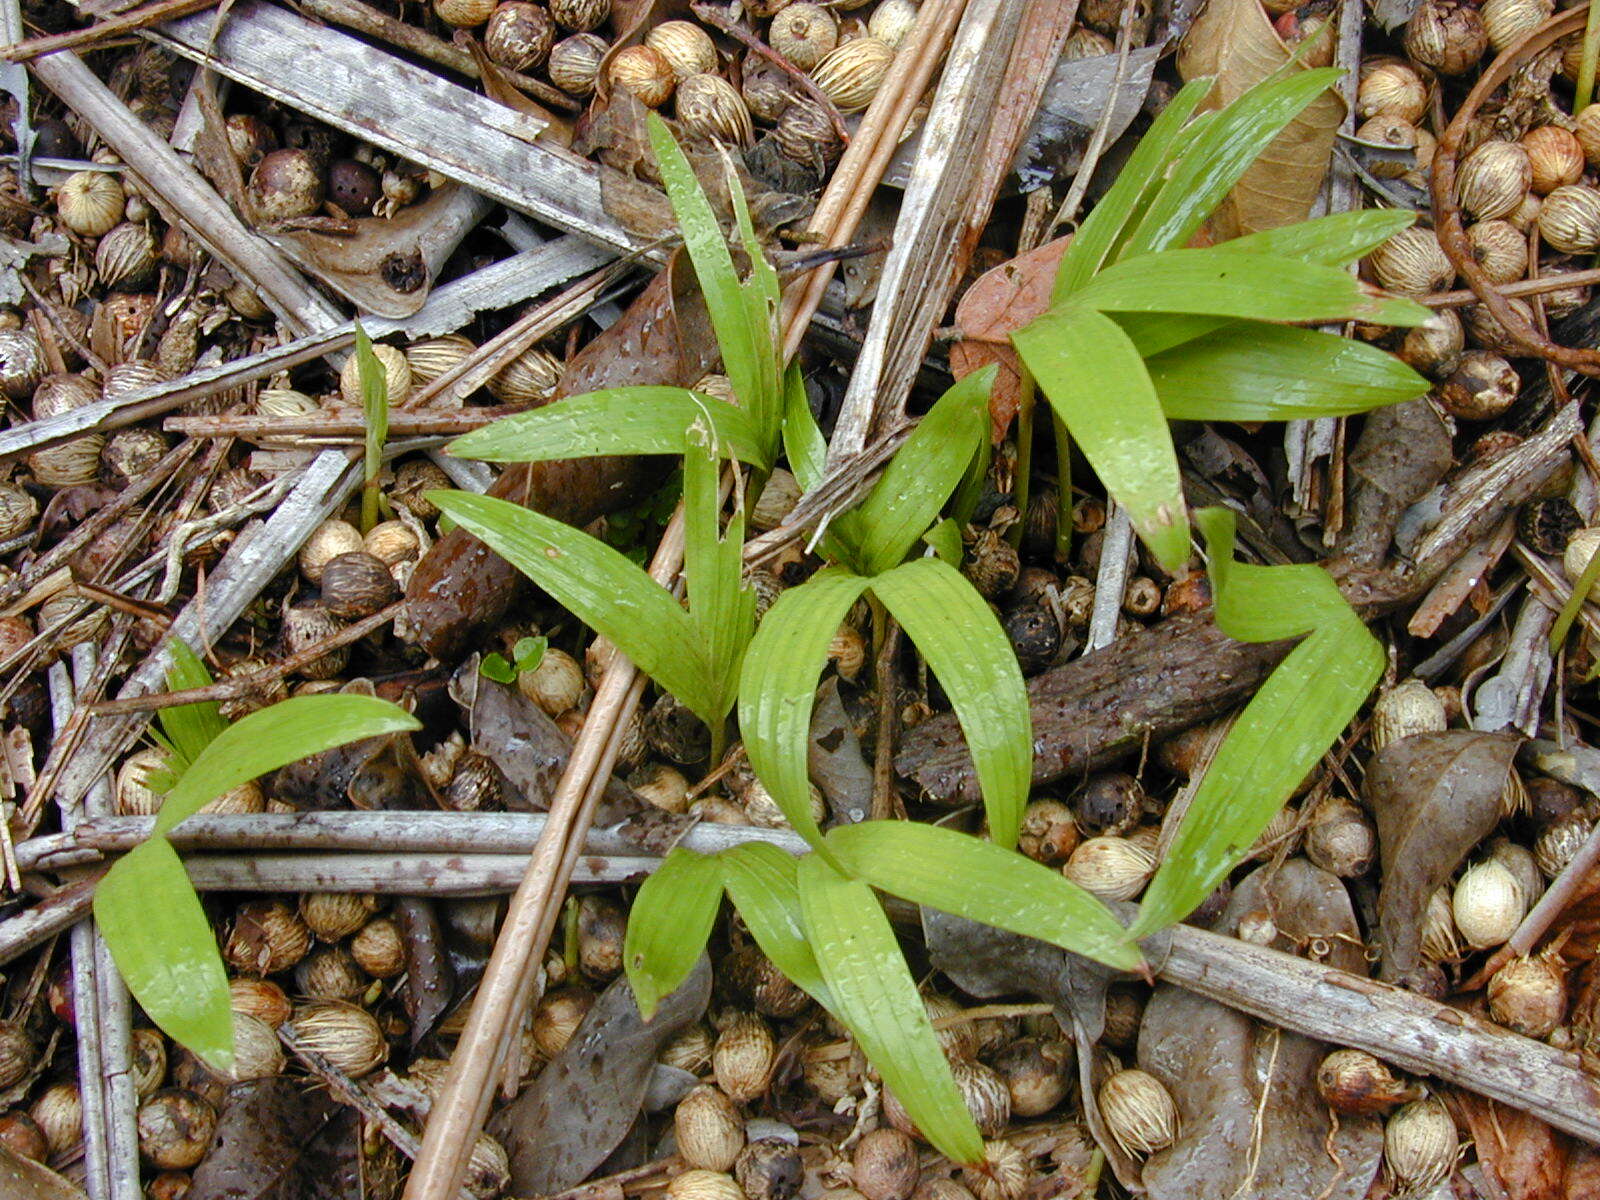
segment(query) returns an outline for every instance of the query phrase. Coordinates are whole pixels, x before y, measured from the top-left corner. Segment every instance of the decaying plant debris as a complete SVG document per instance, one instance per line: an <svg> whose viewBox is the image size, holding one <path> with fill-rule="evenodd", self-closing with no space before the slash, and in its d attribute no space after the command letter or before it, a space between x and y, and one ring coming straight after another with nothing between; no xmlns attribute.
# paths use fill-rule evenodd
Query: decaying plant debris
<svg viewBox="0 0 1600 1200"><path fill-rule="evenodd" d="M1591 383L1600 246L1599 23L1535 0L0 0L0 1192L20 1199L1070 1200L1074 1196L1573 1198L1600 1195L1599 757L1593 747L1600 473ZM1285 680L1314 718L1343 687L1355 718L1322 738L1285 710L1247 772L1238 752ZM526 542L551 559L592 552L596 587L540 572L503 500L588 532ZM1222 190L1180 169L1222 120L1241 148ZM640 656L627 611L702 674ZM773 646L817 636L805 675ZM1314 756L1276 789L1296 735Z"/></svg>

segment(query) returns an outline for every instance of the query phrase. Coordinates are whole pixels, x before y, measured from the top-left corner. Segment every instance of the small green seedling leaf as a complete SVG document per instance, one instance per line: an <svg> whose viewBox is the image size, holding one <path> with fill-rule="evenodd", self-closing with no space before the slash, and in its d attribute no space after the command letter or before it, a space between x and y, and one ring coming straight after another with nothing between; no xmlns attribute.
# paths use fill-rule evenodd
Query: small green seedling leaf
<svg viewBox="0 0 1600 1200"><path fill-rule="evenodd" d="M725 890L760 949L784 975L831 1013L837 1011L807 939L798 888L798 860L770 843L749 842L719 852Z"/></svg>
<svg viewBox="0 0 1600 1200"><path fill-rule="evenodd" d="M93 905L96 921L122 977L146 1014L166 1033L222 1073L232 1071L234 1047L232 1010L227 978L212 929L179 858L164 837L154 837L121 858L96 888Z"/></svg>
<svg viewBox="0 0 1600 1200"><path fill-rule="evenodd" d="M799 895L807 936L835 1004L836 1012L928 1142L952 1161L971 1165L983 1162L984 1144L956 1085L895 936L875 896L865 883L844 877L815 854L800 861L798 871Z"/></svg>
<svg viewBox="0 0 1600 1200"><path fill-rule="evenodd" d="M364 460L364 477L361 518L363 534L368 532L378 521L383 499L377 484L389 428L389 402L387 372L373 351L371 342L358 320L355 324L355 351L362 394L365 429Z"/></svg>
<svg viewBox="0 0 1600 1200"><path fill-rule="evenodd" d="M745 656L739 691L739 722L750 764L794 829L825 857L830 857L810 808L807 750L815 689L839 625L871 581L841 568L828 566L799 586L783 591L761 622Z"/></svg>
<svg viewBox="0 0 1600 1200"><path fill-rule="evenodd" d="M1160 402L1138 350L1114 321L1102 313L1070 307L1054 309L1012 334L1012 341L1032 374L1113 497L1126 508L1138 533L1167 571L1179 571L1189 556L1189 528L1177 459Z"/></svg>
<svg viewBox="0 0 1600 1200"><path fill-rule="evenodd" d="M151 733L152 738L165 752L165 762L146 776L146 784L159 794L169 791L192 762L227 725L216 701L202 701L168 707L158 711L156 719L160 729ZM174 692L207 686L214 681L204 663L182 639L173 638L168 643L171 665L167 673L167 689Z"/></svg>
<svg viewBox="0 0 1600 1200"><path fill-rule="evenodd" d="M1144 960L1127 932L1100 900L1051 869L1001 846L946 828L911 821L874 821L831 829L825 837L841 864L855 877L902 899L1053 944L1120 970L1139 970Z"/></svg>
<svg viewBox="0 0 1600 1200"><path fill-rule="evenodd" d="M677 846L642 884L630 911L623 947L626 974L641 1014L649 1021L661 998L675 990L686 978L706 946L721 903L723 866L717 859Z"/></svg>
<svg viewBox="0 0 1600 1200"><path fill-rule="evenodd" d="M1008 638L982 596L960 572L938 558L923 558L903 564L871 580L871 590L901 625L933 671L951 701L973 757L993 841L1007 849L1014 848L1030 785L1032 758L1031 717L1026 687Z"/></svg>
<svg viewBox="0 0 1600 1200"><path fill-rule="evenodd" d="M542 662L548 648L548 639L543 636L530 636L518 639L513 648L515 672L519 674L536 670Z"/></svg>
<svg viewBox="0 0 1600 1200"><path fill-rule="evenodd" d="M1243 858L1267 824L1353 718L1384 670L1385 653L1323 569L1313 565L1260 567L1232 560L1235 518L1227 509L1211 508L1197 514L1196 521L1207 540L1217 625L1231 637L1252 642L1305 638L1276 669L1238 717L1205 773L1162 863L1145 894L1132 934L1140 938L1179 920L1200 904Z"/></svg>
<svg viewBox="0 0 1600 1200"><path fill-rule="evenodd" d="M510 662L498 652L491 652L482 659L479 666L479 671L482 676L496 682L509 685L516 681L516 672Z"/></svg>

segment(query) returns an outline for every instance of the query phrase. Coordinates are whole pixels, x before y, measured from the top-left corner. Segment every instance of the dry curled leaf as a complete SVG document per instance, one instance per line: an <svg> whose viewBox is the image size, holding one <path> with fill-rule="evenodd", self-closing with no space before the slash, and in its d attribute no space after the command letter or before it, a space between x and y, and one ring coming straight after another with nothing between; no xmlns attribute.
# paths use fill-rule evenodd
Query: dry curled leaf
<svg viewBox="0 0 1600 1200"><path fill-rule="evenodd" d="M710 997L711 968L703 954L681 986L660 1001L651 1020L644 1021L625 976L615 980L597 1000L566 1046L541 1072L525 1092L490 1121L490 1132L500 1139L510 1156L513 1191L519 1195L539 1195L576 1185L601 1166L634 1125L646 1096L649 1081L661 1048L673 1035L703 1015Z"/></svg>
<svg viewBox="0 0 1600 1200"><path fill-rule="evenodd" d="M83 1191L43 1165L16 1154L4 1144L0 1142L0 1194L10 1200L88 1200Z"/></svg>
<svg viewBox="0 0 1600 1200"><path fill-rule="evenodd" d="M342 1110L323 1091L282 1076L239 1083L228 1089L211 1150L194 1173L189 1200L339 1200L360 1195L357 1138L347 1122L334 1122Z"/></svg>
<svg viewBox="0 0 1600 1200"><path fill-rule="evenodd" d="M1503 816L1502 793L1520 740L1513 734L1452 730L1414 735L1389 744L1372 758L1364 781L1363 800L1374 816L1380 844L1382 883L1379 900L1378 940L1382 953L1380 977L1389 982L1401 982L1422 966L1421 937L1429 899Z"/></svg>
<svg viewBox="0 0 1600 1200"><path fill-rule="evenodd" d="M1325 179L1338 131L1347 112L1343 99L1331 89L1315 99L1255 161L1208 223L1214 239L1221 240L1306 220ZM1285 66L1292 58L1258 0L1211 0L1184 38L1176 58L1180 75L1187 81L1209 75L1216 80L1206 102L1214 108L1226 105Z"/></svg>
<svg viewBox="0 0 1600 1200"><path fill-rule="evenodd" d="M1443 477L1454 463L1450 434L1435 408L1424 398L1379 409L1366 417L1362 433L1348 458L1351 497L1345 537L1339 549L1343 560L1356 567L1376 567L1387 553L1404 511L1428 493Z"/></svg>
<svg viewBox="0 0 1600 1200"><path fill-rule="evenodd" d="M1234 1200L1362 1200L1381 1164L1382 1130L1376 1119L1344 1117L1336 1125L1316 1090L1316 1070L1328 1046L1278 1029L1173 985L1158 985L1146 1008L1140 1033L1138 1063L1168 1086L1178 1109L1181 1124L1174 1145L1151 1156L1143 1168L1143 1182L1152 1200L1186 1200L1198 1196L1230 1197ZM1277 949L1321 952L1323 960L1344 970L1364 972L1359 928L1341 880L1302 859L1291 859L1277 869L1262 867L1237 887L1218 931L1233 932L1241 917L1259 911L1269 912L1278 930Z"/></svg>
<svg viewBox="0 0 1600 1200"><path fill-rule="evenodd" d="M1453 1109L1463 1118L1470 1131L1480 1166L1499 1183L1507 1200L1561 1200L1568 1195L1565 1182L1568 1170L1567 1142L1544 1122L1526 1113L1464 1091L1457 1091L1450 1097Z"/></svg>

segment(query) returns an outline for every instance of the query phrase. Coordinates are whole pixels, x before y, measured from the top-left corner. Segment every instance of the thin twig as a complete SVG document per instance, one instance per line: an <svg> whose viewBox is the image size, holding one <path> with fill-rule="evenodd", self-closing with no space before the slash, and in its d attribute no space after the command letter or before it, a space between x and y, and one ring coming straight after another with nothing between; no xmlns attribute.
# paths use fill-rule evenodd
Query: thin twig
<svg viewBox="0 0 1600 1200"><path fill-rule="evenodd" d="M256 414L170 417L162 424L165 431L203 438L231 437L260 443L302 443L308 440L323 442L335 440L361 441L366 435L366 421L360 409L333 407L305 417L286 417ZM524 410L527 406L477 406L466 408L408 410L396 407L389 417L390 437L418 437L463 434Z"/></svg>
<svg viewBox="0 0 1600 1200"><path fill-rule="evenodd" d="M219 701L247 695L261 687L289 675L333 650L356 641L393 620L404 606L404 601L397 601L379 612L355 622L302 650L262 669L197 688L149 694L102 702L91 707L91 716L105 716L154 711L189 703Z"/></svg>
<svg viewBox="0 0 1600 1200"><path fill-rule="evenodd" d="M6 47L0 47L0 60L22 61L57 52L85 47L92 48L98 43L170 20L190 15L215 6L219 0L157 0L149 5L116 15L88 27L31 39Z"/></svg>
<svg viewBox="0 0 1600 1200"><path fill-rule="evenodd" d="M1135 0L1125 0L1120 16L1115 49L1117 57L1108 98L1084 151L1069 191L1051 223L1051 232L1074 222L1107 141L1117 107L1116 101L1125 79L1131 47L1133 14L1138 6Z"/></svg>
<svg viewBox="0 0 1600 1200"><path fill-rule="evenodd" d="M1600 283L1600 268L1589 268L1545 275L1499 286L1498 290L1507 297L1520 297L1547 293L1568 288ZM1452 308L1469 306L1479 303L1478 295L1469 289L1461 289L1428 294L1420 299L1420 303L1432 308Z"/></svg>

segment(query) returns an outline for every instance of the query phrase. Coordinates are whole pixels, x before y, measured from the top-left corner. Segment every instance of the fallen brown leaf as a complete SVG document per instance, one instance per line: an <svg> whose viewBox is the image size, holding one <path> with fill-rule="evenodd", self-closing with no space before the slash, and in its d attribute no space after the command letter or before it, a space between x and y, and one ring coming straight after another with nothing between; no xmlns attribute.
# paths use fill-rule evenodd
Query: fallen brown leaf
<svg viewBox="0 0 1600 1200"><path fill-rule="evenodd" d="M1454 1098L1455 1108L1470 1129L1480 1165L1500 1183L1508 1200L1561 1200L1567 1193L1564 1181L1567 1171L1568 1143L1545 1123L1525 1113L1465 1092L1458 1092Z"/></svg>
<svg viewBox="0 0 1600 1200"><path fill-rule="evenodd" d="M1314 100L1264 152L1248 170L1210 220L1210 228L1219 240L1305 220L1325 178L1337 133L1347 112L1341 96L1330 89ZM1184 37L1176 60L1180 74L1186 81L1209 75L1216 80L1207 102L1212 107L1222 107L1282 68L1292 57L1257 0L1212 0Z"/></svg>

